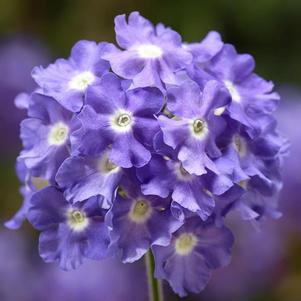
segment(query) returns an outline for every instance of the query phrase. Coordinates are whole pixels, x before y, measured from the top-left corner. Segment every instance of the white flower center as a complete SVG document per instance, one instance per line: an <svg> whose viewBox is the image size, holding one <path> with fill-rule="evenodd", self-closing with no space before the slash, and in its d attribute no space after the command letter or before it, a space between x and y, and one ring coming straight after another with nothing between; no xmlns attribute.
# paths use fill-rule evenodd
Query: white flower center
<svg viewBox="0 0 301 301"><path fill-rule="evenodd" d="M134 201L131 207L129 214L129 218L134 222L139 224L142 223L146 222L150 217L152 213L152 208L147 200L137 200L135 201Z"/></svg>
<svg viewBox="0 0 301 301"><path fill-rule="evenodd" d="M235 86L231 81L225 80L224 83L230 94L233 100L233 101L238 102L240 102L241 98L241 97Z"/></svg>
<svg viewBox="0 0 301 301"><path fill-rule="evenodd" d="M56 146L63 145L66 141L68 137L69 131L69 130L68 126L64 123L63 122L59 122L55 124L51 127L51 128L48 135L48 141L49 145L58 145Z"/></svg>
<svg viewBox="0 0 301 301"><path fill-rule="evenodd" d="M72 89L76 90L83 91L95 80L95 77L93 73L89 71L85 71L76 75L70 80L69 84L69 88Z"/></svg>
<svg viewBox="0 0 301 301"><path fill-rule="evenodd" d="M205 138L209 132L207 122L202 119L194 119L196 120L192 120L190 123L192 135L196 138L201 140Z"/></svg>
<svg viewBox="0 0 301 301"><path fill-rule="evenodd" d="M125 110L121 110L117 112L111 117L111 127L117 132L127 132L131 130L133 123L133 117L131 112L123 111Z"/></svg>
<svg viewBox="0 0 301 301"><path fill-rule="evenodd" d="M137 47L138 54L141 58L148 59L153 59L158 58L162 56L163 52L161 48L155 45L151 44L144 44Z"/></svg>
<svg viewBox="0 0 301 301"><path fill-rule="evenodd" d="M70 208L67 213L67 222L69 226L73 231L80 232L85 230L89 224L89 220L85 213L85 212L82 211L78 209L74 209Z"/></svg>
<svg viewBox="0 0 301 301"><path fill-rule="evenodd" d="M178 255L185 256L190 254L193 250L197 244L198 240L196 236L194 234L190 233L183 233L176 239L175 244L175 250Z"/></svg>
<svg viewBox="0 0 301 301"><path fill-rule="evenodd" d="M245 156L247 153L247 144L244 138L238 135L235 135L233 138L233 145L235 149L241 157Z"/></svg>

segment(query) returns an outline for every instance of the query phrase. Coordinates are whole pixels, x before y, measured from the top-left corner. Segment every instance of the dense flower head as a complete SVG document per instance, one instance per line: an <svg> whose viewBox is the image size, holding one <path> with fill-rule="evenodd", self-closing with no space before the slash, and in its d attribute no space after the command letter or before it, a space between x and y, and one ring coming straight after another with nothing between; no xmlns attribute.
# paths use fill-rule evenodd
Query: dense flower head
<svg viewBox="0 0 301 301"><path fill-rule="evenodd" d="M281 215L277 207L277 196L281 188L280 170L283 157L287 150L287 143L278 133L274 114L279 98L272 85L254 73L255 60L249 55L237 53L234 46L223 43L218 32L211 32L199 43L184 43L178 33L160 24L155 26L135 11L127 18L123 15L115 17L116 46L112 44L81 41L74 46L69 59L60 59L46 68L36 67L31 74L39 87L23 100L29 116L21 123L21 138L24 146L17 160L24 199L24 204L14 218L6 223L7 227L18 228L26 217L33 226L41 232L39 244L40 255L47 262L56 262L64 269L76 268L84 258L99 259L110 256L117 256L124 262L132 262L141 258L150 249L154 252L156 266L155 277L166 279L179 295L201 291L209 281L212 271L229 263L234 239L230 229L225 224L226 215L234 211L238 212L243 220L258 222L266 218L277 218Z"/></svg>

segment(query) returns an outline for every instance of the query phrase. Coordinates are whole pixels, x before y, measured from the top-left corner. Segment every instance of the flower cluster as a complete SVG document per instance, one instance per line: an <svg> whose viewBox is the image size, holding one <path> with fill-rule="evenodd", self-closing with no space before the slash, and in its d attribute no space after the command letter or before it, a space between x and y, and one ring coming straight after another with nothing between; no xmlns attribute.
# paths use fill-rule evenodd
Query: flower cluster
<svg viewBox="0 0 301 301"><path fill-rule="evenodd" d="M277 195L281 187L280 172L282 157L286 150L286 144L276 131L276 122L272 115L279 101L278 93L273 92L273 84L254 74L254 60L250 55L238 54L232 45L224 44L218 32L211 32L199 43L185 44L178 33L160 24L154 26L135 11L128 16L122 15L115 17L115 30L118 47L112 44L81 41L74 46L69 59L60 59L46 68L38 67L33 69L32 76L37 84L36 90L30 95L18 99L18 106L28 109L28 118L21 123L22 150L17 160L18 175L24 184L21 190L25 200L19 212L6 225L11 228L18 228L25 218L40 232L39 249L41 257L47 262L57 262L62 269L78 268L84 258L99 259L116 255L124 262L133 262L139 259L151 248L155 259L155 277L168 280L175 292L182 296L190 292L199 292L205 287L213 270L229 264L233 239L231 231L223 224L228 212L238 211L243 219L258 221L266 217L278 218L280 214L277 209Z"/></svg>

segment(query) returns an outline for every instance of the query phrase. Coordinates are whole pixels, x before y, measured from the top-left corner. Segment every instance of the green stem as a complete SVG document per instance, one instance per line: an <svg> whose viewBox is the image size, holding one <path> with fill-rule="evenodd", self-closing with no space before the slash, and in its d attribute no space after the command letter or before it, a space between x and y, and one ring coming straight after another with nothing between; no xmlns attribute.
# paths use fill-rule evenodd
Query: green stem
<svg viewBox="0 0 301 301"><path fill-rule="evenodd" d="M153 254L152 253L150 249L145 256L145 260L147 272L148 285L149 291L149 300L152 301L164 301L163 296L162 288L162 284L160 280L154 278L154 266L155 266Z"/></svg>

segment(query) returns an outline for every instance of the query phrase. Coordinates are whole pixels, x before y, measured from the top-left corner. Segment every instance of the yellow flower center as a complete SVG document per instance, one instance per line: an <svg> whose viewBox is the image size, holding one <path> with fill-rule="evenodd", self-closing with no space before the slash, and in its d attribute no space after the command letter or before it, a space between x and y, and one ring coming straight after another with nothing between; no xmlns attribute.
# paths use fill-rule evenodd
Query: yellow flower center
<svg viewBox="0 0 301 301"><path fill-rule="evenodd" d="M183 256L189 255L193 250L197 244L197 238L194 234L190 233L183 233L176 239L175 244L175 249L177 254Z"/></svg>
<svg viewBox="0 0 301 301"><path fill-rule="evenodd" d="M152 213L152 208L147 200L138 200L133 203L129 213L129 216L132 221L136 223L143 223L147 221L150 217Z"/></svg>
<svg viewBox="0 0 301 301"><path fill-rule="evenodd" d="M51 145L58 145L56 146L63 145L66 141L68 137L69 131L69 130L68 126L64 123L63 122L59 122L55 124L54 124L51 128L48 135L48 143Z"/></svg>
<svg viewBox="0 0 301 301"><path fill-rule="evenodd" d="M49 186L49 181L46 179L45 179L38 177L31 177L32 184L34 185L37 190L39 190L45 188L47 186Z"/></svg>
<svg viewBox="0 0 301 301"><path fill-rule="evenodd" d="M78 209L70 209L67 213L67 221L69 226L73 231L80 232L86 229L89 223L89 220L85 213L85 212L82 211Z"/></svg>
<svg viewBox="0 0 301 301"><path fill-rule="evenodd" d="M127 132L131 130L132 126L134 121L131 112L130 112L123 110L119 110L121 111L117 111L111 118L111 126L115 132Z"/></svg>
<svg viewBox="0 0 301 301"><path fill-rule="evenodd" d="M123 114L119 115L116 121L117 125L121 127L124 127L130 124L131 120L131 117L127 114Z"/></svg>
<svg viewBox="0 0 301 301"><path fill-rule="evenodd" d="M191 124L191 131L193 136L198 139L203 139L207 136L208 132L208 126L206 122L202 119L198 119L192 120L190 124Z"/></svg>

